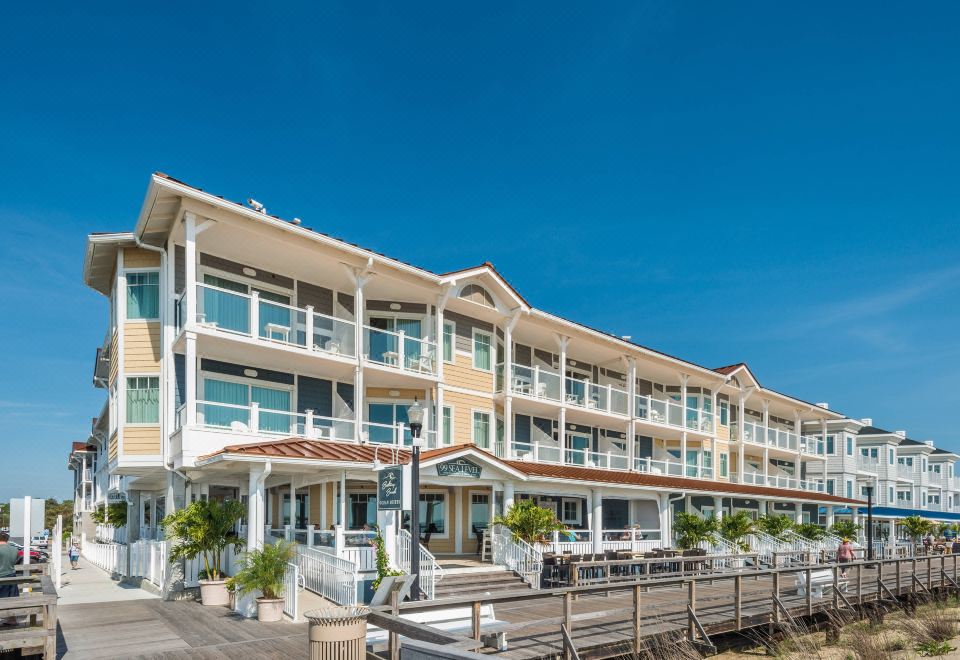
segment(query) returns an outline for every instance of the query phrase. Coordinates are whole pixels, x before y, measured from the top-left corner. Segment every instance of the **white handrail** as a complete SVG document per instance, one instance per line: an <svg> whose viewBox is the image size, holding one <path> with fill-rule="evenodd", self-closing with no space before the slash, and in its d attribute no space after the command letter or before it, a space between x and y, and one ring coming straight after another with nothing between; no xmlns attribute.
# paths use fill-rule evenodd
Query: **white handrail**
<svg viewBox="0 0 960 660"><path fill-rule="evenodd" d="M295 548L297 566L303 583L306 588L340 605L357 605L357 589L358 579L357 564L327 552L297 544Z"/></svg>
<svg viewBox="0 0 960 660"><path fill-rule="evenodd" d="M540 589L540 578L543 568L543 560L541 552L521 539L515 538L512 532L506 527L502 525L494 525L491 531L491 546L493 563L518 573L536 589Z"/></svg>
<svg viewBox="0 0 960 660"><path fill-rule="evenodd" d="M422 543L419 547L420 560L419 587L429 600L433 600L435 596L435 585L443 579L443 570L439 565L434 556ZM398 569L410 574L411 570L411 556L412 536L408 530L400 530L397 535L396 542Z"/></svg>

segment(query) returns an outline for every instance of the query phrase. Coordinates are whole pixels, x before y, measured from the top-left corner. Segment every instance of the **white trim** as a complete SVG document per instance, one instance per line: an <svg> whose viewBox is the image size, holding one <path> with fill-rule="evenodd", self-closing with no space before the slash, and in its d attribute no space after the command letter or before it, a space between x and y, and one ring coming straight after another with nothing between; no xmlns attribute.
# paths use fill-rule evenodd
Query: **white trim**
<svg viewBox="0 0 960 660"><path fill-rule="evenodd" d="M494 335L487 331L475 327L472 329L471 342L471 364L473 369L487 373L492 373L496 365L496 348ZM476 359L477 353L476 348L478 335L483 335L489 339L489 352L490 368L478 367Z"/></svg>
<svg viewBox="0 0 960 660"><path fill-rule="evenodd" d="M123 290L124 294L122 303L123 309L123 318L124 322L162 322L164 315L164 311L163 272L162 263L160 266L139 268L123 268L119 271L118 278L123 279ZM127 313L127 299L126 295L127 289L126 277L128 274L147 273L155 272L158 276L157 289L158 301L158 317L129 319Z"/></svg>
<svg viewBox="0 0 960 660"><path fill-rule="evenodd" d="M123 409L124 417L121 425L132 428L160 428L162 425L163 413L162 380L160 372L134 372L130 373L125 373L123 382L124 404ZM126 418L127 409L126 402L126 398L130 389L127 382L131 378L155 378L158 380L157 389L158 393L157 414L158 421L150 423L131 423Z"/></svg>
<svg viewBox="0 0 960 660"><path fill-rule="evenodd" d="M558 511L561 521L566 524L582 525L582 515L583 511L582 502L579 498L562 497L559 506L560 511ZM576 519L567 519L565 512L566 503L575 503L577 512Z"/></svg>
<svg viewBox="0 0 960 660"><path fill-rule="evenodd" d="M490 507L492 503L493 489L486 490L480 489L461 488L457 491L465 491L467 496L467 505L466 526L467 538L471 540L476 540L473 531L473 520L472 512L473 501L472 501L474 493L484 496L488 498L487 505L487 516L489 519ZM487 519L488 524L493 521Z"/></svg>
<svg viewBox="0 0 960 660"><path fill-rule="evenodd" d="M441 338L441 357L443 362L449 364L454 364L457 352L456 345L456 323L452 321L443 320L443 335ZM445 356L445 348L443 344L448 325L451 329L451 357L448 361Z"/></svg>
<svg viewBox="0 0 960 660"><path fill-rule="evenodd" d="M455 444L455 406L445 403L440 408L440 420L442 423L442 427L444 435L449 429L449 436L450 440L448 444L442 433L438 440L438 446L451 446ZM449 424L446 423L443 414L444 409L450 409Z"/></svg>

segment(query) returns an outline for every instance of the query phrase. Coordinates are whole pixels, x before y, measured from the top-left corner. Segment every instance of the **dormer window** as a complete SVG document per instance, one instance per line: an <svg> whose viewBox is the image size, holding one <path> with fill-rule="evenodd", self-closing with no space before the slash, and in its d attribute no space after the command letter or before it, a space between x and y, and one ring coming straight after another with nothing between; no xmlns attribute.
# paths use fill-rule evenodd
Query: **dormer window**
<svg viewBox="0 0 960 660"><path fill-rule="evenodd" d="M468 284L460 290L459 298L491 308L496 308L492 295L482 287L476 284Z"/></svg>

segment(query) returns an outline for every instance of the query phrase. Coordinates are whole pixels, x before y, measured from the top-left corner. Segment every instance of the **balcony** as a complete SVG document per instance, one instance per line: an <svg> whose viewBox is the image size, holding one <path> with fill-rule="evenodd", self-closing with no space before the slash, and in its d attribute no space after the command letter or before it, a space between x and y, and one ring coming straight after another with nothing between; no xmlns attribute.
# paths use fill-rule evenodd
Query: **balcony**
<svg viewBox="0 0 960 660"><path fill-rule="evenodd" d="M678 401L657 399L647 395L636 395L634 405L634 417L652 423L707 434L712 434L714 426L714 413L691 407L684 408Z"/></svg>
<svg viewBox="0 0 960 660"><path fill-rule="evenodd" d="M520 461L604 469L619 471L631 471L629 456L615 452L597 452L575 449L562 449L553 445L547 445L534 442L516 442L512 443L513 455ZM635 457L632 470L641 473L693 478L712 479L714 474L713 468L693 465L684 466L678 461L666 461ZM502 451L498 448L497 455L505 459Z"/></svg>
<svg viewBox="0 0 960 660"><path fill-rule="evenodd" d="M879 466L880 462L878 457L860 455L858 458L858 470L876 475L879 471Z"/></svg>
<svg viewBox="0 0 960 660"><path fill-rule="evenodd" d="M256 403L247 406L204 401L197 401L197 427L207 430L227 431L232 433L281 437L295 437L313 440L322 440L355 443L356 421L352 419L336 418L316 415L311 412L301 413L260 408ZM360 423L361 438L368 443L401 446L410 446L412 439L410 428L402 424L390 425L364 421ZM423 430L422 434L426 448L437 448L437 436L435 430Z"/></svg>
<svg viewBox="0 0 960 660"><path fill-rule="evenodd" d="M601 385L584 380L568 377L563 378L557 373L537 367L529 367L522 365L512 365L509 382L510 392L514 394L595 411L625 416L629 414L628 393L621 388L610 385ZM503 389L503 366L499 365L497 375L498 391Z"/></svg>
<svg viewBox="0 0 960 660"><path fill-rule="evenodd" d="M915 475L913 466L906 465L898 463L897 468L897 474L898 478L913 479Z"/></svg>
<svg viewBox="0 0 960 660"><path fill-rule="evenodd" d="M363 325L364 357L367 361L384 366L419 374L436 375L436 343L407 334L402 331L398 332Z"/></svg>
<svg viewBox="0 0 960 660"><path fill-rule="evenodd" d="M93 476L91 468L86 468L82 470L81 477L81 483L93 483Z"/></svg>
<svg viewBox="0 0 960 660"><path fill-rule="evenodd" d="M771 426L765 429L762 423L744 422L743 427L743 440L749 443L792 452L798 452L812 456L819 456L817 439L809 436L799 436L794 432L784 429ZM738 424L732 424L731 429L732 437L737 438Z"/></svg>

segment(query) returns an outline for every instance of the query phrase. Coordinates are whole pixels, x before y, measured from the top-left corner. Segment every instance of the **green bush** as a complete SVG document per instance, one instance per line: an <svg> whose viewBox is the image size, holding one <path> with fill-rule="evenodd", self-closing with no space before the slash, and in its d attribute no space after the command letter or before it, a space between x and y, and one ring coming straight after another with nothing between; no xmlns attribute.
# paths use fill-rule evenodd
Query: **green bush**
<svg viewBox="0 0 960 660"><path fill-rule="evenodd" d="M256 549L246 553L241 561L239 570L233 580L237 593L241 595L260 590L264 599L275 599L281 597L284 592L286 571L287 565L295 555L295 547L293 543L282 541L272 544L267 544L261 549Z"/></svg>
<svg viewBox="0 0 960 660"><path fill-rule="evenodd" d="M838 520L831 526L830 531L832 534L842 539L847 538L852 540L857 538L857 534L861 527L859 524L857 524L850 520Z"/></svg>
<svg viewBox="0 0 960 660"><path fill-rule="evenodd" d="M790 517L780 514L767 514L757 519L757 527L763 532L775 538L780 539L786 532L791 530L795 527L795 523Z"/></svg>
<svg viewBox="0 0 960 660"><path fill-rule="evenodd" d="M514 537L528 543L547 542L549 535L556 531L563 531L566 527L557 520L554 512L549 509L537 506L533 500L520 500L510 507L505 516L495 516L493 523L505 526L510 529Z"/></svg>
<svg viewBox="0 0 960 660"><path fill-rule="evenodd" d="M744 551L749 550L749 544L742 540L755 530L756 524L751 515L745 511L740 511L732 515L723 516L720 522L720 534L723 538L737 546Z"/></svg>
<svg viewBox="0 0 960 660"><path fill-rule="evenodd" d="M228 546L232 545L237 553L244 543L234 532L235 525L244 515L244 506L237 500L228 500L222 503L212 500L196 500L186 507L168 515L160 523L167 537L175 541L170 554L170 561L189 560L202 556L204 561L204 572L207 580L218 580L222 577L221 564L221 555Z"/></svg>
<svg viewBox="0 0 960 660"><path fill-rule="evenodd" d="M693 513L677 512L673 525L678 547L682 549L690 549L695 548L705 541L710 542L714 539L719 527L717 519L713 517L705 518Z"/></svg>

